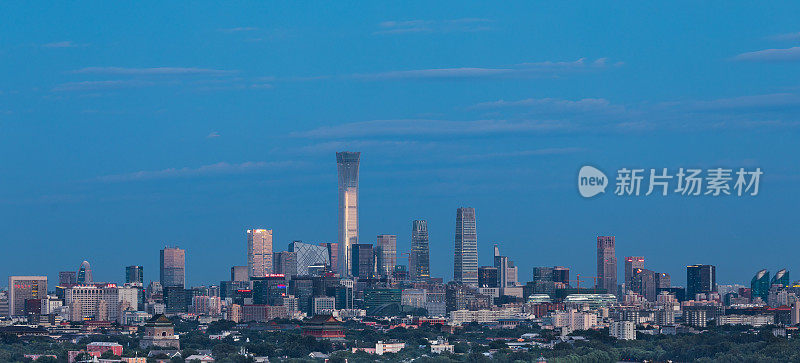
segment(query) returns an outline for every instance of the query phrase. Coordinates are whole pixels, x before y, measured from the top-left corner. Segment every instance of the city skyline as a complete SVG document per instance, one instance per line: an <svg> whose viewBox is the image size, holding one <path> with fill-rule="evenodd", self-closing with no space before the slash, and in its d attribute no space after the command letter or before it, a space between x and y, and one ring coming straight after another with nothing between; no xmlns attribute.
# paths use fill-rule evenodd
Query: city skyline
<svg viewBox="0 0 800 363"><path fill-rule="evenodd" d="M800 174L797 146L798 62L778 56L796 48L798 3L781 3L781 12L753 4L719 8L709 4L675 2L667 4L471 4L454 8L449 2L387 10L376 4L363 4L357 17L345 4L329 4L325 11L306 4L249 4L233 10L218 4L202 4L177 27L147 4L76 4L66 9L38 4L1 4L4 14L37 13L37 19L17 15L14 22L3 22L4 83L0 90L0 201L1 239L7 249L0 274L48 275L52 281L84 259L90 261L97 281L121 280L118 266L142 265L151 280L159 269L156 250L173 243L188 249L189 284L201 284L227 274L227 265L245 264L239 252L244 228L273 227L278 247L297 240L338 243L335 151L362 151L359 193L359 237L395 234L398 250L410 250L409 222L418 218L428 221L431 261L449 261L453 253L452 210L465 204L476 208L481 217L480 266L492 264L491 244L498 241L525 278L533 266L569 265L574 273L596 274L592 241L599 235L616 235L618 257L646 256L648 270L669 273L677 284L685 284L684 265L699 263L717 265L721 281L747 281L761 268L799 268L789 253L800 231L794 206L800 204L795 188ZM607 172L627 168L762 168L760 195L750 198L614 197L607 192L587 201L576 192L575 175L586 164ZM431 276L452 276L452 263L431 264ZM59 231L58 243L31 232L43 228ZM88 15L100 23L80 21Z"/></svg>

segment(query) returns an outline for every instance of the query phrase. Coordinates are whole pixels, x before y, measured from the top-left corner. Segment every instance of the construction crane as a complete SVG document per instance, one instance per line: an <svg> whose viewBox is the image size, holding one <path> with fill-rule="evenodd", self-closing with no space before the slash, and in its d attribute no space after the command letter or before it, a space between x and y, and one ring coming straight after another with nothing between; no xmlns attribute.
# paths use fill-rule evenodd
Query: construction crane
<svg viewBox="0 0 800 363"><path fill-rule="evenodd" d="M580 292L581 274L579 273L577 274L576 275L576 280L569 280L570 282L574 282L573 281L577 283L577 288ZM600 277L594 276L585 276L585 278L588 278L593 279L594 284L593 291L595 293L596 293L597 285L597 279Z"/></svg>

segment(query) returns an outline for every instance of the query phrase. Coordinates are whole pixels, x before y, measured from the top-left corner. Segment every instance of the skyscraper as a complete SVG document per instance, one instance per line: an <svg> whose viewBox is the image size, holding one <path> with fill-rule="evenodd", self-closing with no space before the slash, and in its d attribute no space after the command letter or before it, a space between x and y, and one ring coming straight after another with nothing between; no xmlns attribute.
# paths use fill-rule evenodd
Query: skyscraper
<svg viewBox="0 0 800 363"><path fill-rule="evenodd" d="M231 280L229 281L238 281L240 282L249 280L249 267L247 266L232 266L231 269Z"/></svg>
<svg viewBox="0 0 800 363"><path fill-rule="evenodd" d="M350 275L351 276L362 278L370 278L374 277L375 265L375 256L372 244L354 244L352 247L352 263L353 269Z"/></svg>
<svg viewBox="0 0 800 363"><path fill-rule="evenodd" d="M626 289L631 290L631 283L633 275L633 271L636 269L644 269L644 257L638 256L630 256L625 258L624 275L625 280L624 281Z"/></svg>
<svg viewBox="0 0 800 363"><path fill-rule="evenodd" d="M376 250L378 275L381 276L391 276L394 270L397 263L396 248L397 235L386 235L382 234L377 236Z"/></svg>
<svg viewBox="0 0 800 363"><path fill-rule="evenodd" d="M288 251L296 253L295 259L296 269L296 275L304 276L311 275L309 271L309 266L321 265L330 266L330 263L328 251L326 247L315 244L304 243L300 241L295 241L288 245Z"/></svg>
<svg viewBox="0 0 800 363"><path fill-rule="evenodd" d="M8 312L10 316L20 316L25 315L26 299L47 299L47 276L10 276L8 280Z"/></svg>
<svg viewBox="0 0 800 363"><path fill-rule="evenodd" d="M499 286L498 270L496 267L488 266L484 266L478 268L478 287L483 288L498 288Z"/></svg>
<svg viewBox="0 0 800 363"><path fill-rule="evenodd" d="M339 224L338 222L339 233L339 271L343 277L350 276L353 270L352 251L353 245L359 243L358 204L359 169L360 157L360 152L336 152L338 175L339 206L338 210Z"/></svg>
<svg viewBox="0 0 800 363"><path fill-rule="evenodd" d="M751 280L751 293L752 298L759 297L763 300L761 301L765 303L767 302L770 286L770 273L765 269L761 269Z"/></svg>
<svg viewBox="0 0 800 363"><path fill-rule="evenodd" d="M160 251L160 280L161 284L164 288L171 287L177 287L184 288L186 284L185 261L185 250L175 247L166 247Z"/></svg>
<svg viewBox="0 0 800 363"><path fill-rule="evenodd" d="M687 268L687 277L686 300L695 300L696 294L703 293L717 292L715 266L711 265L689 265Z"/></svg>
<svg viewBox="0 0 800 363"><path fill-rule="evenodd" d="M606 289L608 293L615 294L617 286L617 260L615 254L615 236L597 236L597 287L599 288Z"/></svg>
<svg viewBox="0 0 800 363"><path fill-rule="evenodd" d="M789 271L786 269L781 269L774 275L771 281L771 285L780 285L784 287L789 287L790 285Z"/></svg>
<svg viewBox="0 0 800 363"><path fill-rule="evenodd" d="M476 222L476 217L474 208L465 207L457 208L454 257L454 280L457 282L477 287L478 281L477 275L478 265Z"/></svg>
<svg viewBox="0 0 800 363"><path fill-rule="evenodd" d="M143 278L143 266L132 265L125 268L126 283L143 283L144 279Z"/></svg>
<svg viewBox="0 0 800 363"><path fill-rule="evenodd" d="M60 286L64 286L74 284L78 283L77 282L77 273L74 271L63 271L59 272L59 284Z"/></svg>
<svg viewBox="0 0 800 363"><path fill-rule="evenodd" d="M426 220L414 220L412 223L412 228L411 251L409 258L410 268L410 276L413 281L417 281L422 279L426 279L430 277L429 250L429 242L427 222Z"/></svg>
<svg viewBox="0 0 800 363"><path fill-rule="evenodd" d="M77 282L80 284L89 284L93 283L92 272L91 267L88 261L83 261L80 266L77 275Z"/></svg>
<svg viewBox="0 0 800 363"><path fill-rule="evenodd" d="M339 271L338 267L339 245L338 243L320 243L319 245L325 247L328 251L329 258L330 264L330 270L334 272L338 272Z"/></svg>
<svg viewBox="0 0 800 363"><path fill-rule="evenodd" d="M272 230L262 229L247 229L248 256L249 277L263 277L272 272L273 263L272 259L273 255L272 237L273 233Z"/></svg>

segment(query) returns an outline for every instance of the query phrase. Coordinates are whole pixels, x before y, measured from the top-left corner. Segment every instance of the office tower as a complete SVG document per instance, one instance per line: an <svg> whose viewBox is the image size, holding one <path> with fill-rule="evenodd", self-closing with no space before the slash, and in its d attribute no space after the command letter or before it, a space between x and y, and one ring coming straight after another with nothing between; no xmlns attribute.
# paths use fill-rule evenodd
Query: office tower
<svg viewBox="0 0 800 363"><path fill-rule="evenodd" d="M430 265L429 240L427 222L426 220L413 220L412 226L411 252L409 258L410 277L412 281L418 281L430 277Z"/></svg>
<svg viewBox="0 0 800 363"><path fill-rule="evenodd" d="M378 275L384 277L391 277L397 263L396 248L397 235L382 235L377 236L376 250Z"/></svg>
<svg viewBox="0 0 800 363"><path fill-rule="evenodd" d="M338 175L339 206L338 210L339 246L339 271L343 277L350 275L354 268L353 262L351 259L353 255L352 245L359 243L358 204L358 195L360 152L336 152Z"/></svg>
<svg viewBox="0 0 800 363"><path fill-rule="evenodd" d="M498 268L490 266L484 266L478 268L478 288L499 288L499 279Z"/></svg>
<svg viewBox="0 0 800 363"><path fill-rule="evenodd" d="M655 282L657 289L666 289L671 287L671 278L669 274L667 273L656 273L655 276Z"/></svg>
<svg viewBox="0 0 800 363"><path fill-rule="evenodd" d="M617 260L615 256L615 236L597 236L597 287L607 290L607 293L614 294L617 289Z"/></svg>
<svg viewBox="0 0 800 363"><path fill-rule="evenodd" d="M89 284L93 283L92 272L90 265L88 261L83 261L80 266L77 275L77 283L82 284Z"/></svg>
<svg viewBox="0 0 800 363"><path fill-rule="evenodd" d="M78 283L77 282L77 273L74 271L62 271L60 272L59 273L59 285L62 286L70 285Z"/></svg>
<svg viewBox="0 0 800 363"><path fill-rule="evenodd" d="M635 269L640 269L644 268L644 257L638 256L631 256L625 257L624 276L624 281L626 289L630 290L632 276Z"/></svg>
<svg viewBox="0 0 800 363"><path fill-rule="evenodd" d="M8 282L8 314L11 316L20 316L25 315L26 300L31 299L40 299L47 298L47 276L10 276Z"/></svg>
<svg viewBox="0 0 800 363"><path fill-rule="evenodd" d="M549 282L553 281L554 272L554 268L550 267L534 267L533 272L532 281L537 282Z"/></svg>
<svg viewBox="0 0 800 363"><path fill-rule="evenodd" d="M273 263L272 260L273 249L272 243L273 231L265 229L247 229L248 256L249 277L263 277L272 272Z"/></svg>
<svg viewBox="0 0 800 363"><path fill-rule="evenodd" d="M353 269L349 275L352 276L362 278L370 278L374 277L375 265L375 259L372 244L354 244L352 247L352 263Z"/></svg>
<svg viewBox="0 0 800 363"><path fill-rule="evenodd" d="M330 264L330 270L333 272L339 272L338 265L339 247L339 243L320 243L319 245L325 247L328 251L329 258Z"/></svg>
<svg viewBox="0 0 800 363"><path fill-rule="evenodd" d="M770 273L765 269L761 269L751 280L751 293L753 298L760 297L765 304L767 302L770 286Z"/></svg>
<svg viewBox="0 0 800 363"><path fill-rule="evenodd" d="M454 281L476 287L478 282L477 279L478 259L477 248L476 217L474 208L462 207L457 209L455 240L454 261Z"/></svg>
<svg viewBox="0 0 800 363"><path fill-rule="evenodd" d="M185 259L185 250L175 247L166 247L160 251L160 282L163 288L172 287L179 287L184 288L186 284Z"/></svg>
<svg viewBox="0 0 800 363"><path fill-rule="evenodd" d="M279 252L275 252L273 255L273 274L283 274L285 277L290 278L296 275L298 267L297 260L297 253L289 251L283 251ZM322 245L318 247L324 248Z"/></svg>
<svg viewBox="0 0 800 363"><path fill-rule="evenodd" d="M775 274L773 278L772 277L771 285L780 285L783 287L789 287L790 285L789 271L786 269L781 269Z"/></svg>
<svg viewBox="0 0 800 363"><path fill-rule="evenodd" d="M144 281L143 276L143 266L132 265L125 268L125 274L126 278L125 279L126 283L139 283L143 284Z"/></svg>
<svg viewBox="0 0 800 363"><path fill-rule="evenodd" d="M296 253L296 275L305 276L310 275L309 266L315 266L319 265L330 266L329 254L327 248L323 246L313 244L305 243L298 241L294 241L288 245L288 251Z"/></svg>
<svg viewBox="0 0 800 363"><path fill-rule="evenodd" d="M235 281L242 282L249 280L249 266L231 266L231 281Z"/></svg>
<svg viewBox="0 0 800 363"><path fill-rule="evenodd" d="M657 295L656 274L655 272L647 269L637 268L632 271L631 280L631 284L629 290L641 295L648 301L655 301Z"/></svg>
<svg viewBox="0 0 800 363"><path fill-rule="evenodd" d="M711 265L689 265L687 268L687 277L686 300L695 300L696 294L703 293L717 292L715 266Z"/></svg>
<svg viewBox="0 0 800 363"><path fill-rule="evenodd" d="M508 281L507 275L508 273L509 260L508 257L500 255L498 244L494 244L494 254L493 259L494 263L494 267L497 268L498 282L498 287L503 288L507 287Z"/></svg>
<svg viewBox="0 0 800 363"><path fill-rule="evenodd" d="M562 283L568 287L570 283L570 269L562 266L554 266L553 269L553 281L558 283Z"/></svg>

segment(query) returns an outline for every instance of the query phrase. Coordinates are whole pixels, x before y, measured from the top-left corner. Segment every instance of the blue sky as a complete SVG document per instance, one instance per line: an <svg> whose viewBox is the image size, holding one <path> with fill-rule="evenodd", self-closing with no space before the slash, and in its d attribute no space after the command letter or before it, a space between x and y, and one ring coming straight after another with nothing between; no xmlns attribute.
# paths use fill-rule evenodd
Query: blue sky
<svg viewBox="0 0 800 363"><path fill-rule="evenodd" d="M370 243L378 233L398 234L398 250L408 250L412 219L429 219L433 274L451 279L455 209L464 205L477 209L480 263L489 265L493 242L519 266L521 280L528 281L533 265L565 265L586 276L595 272L595 236L615 234L620 268L624 255L644 255L648 269L670 273L676 285L684 284L687 263L717 264L719 282L747 282L758 269L796 268L797 221L800 130L800 4L778 1L760 5L738 2L601 3L483 2L257 2L130 3L90 2L56 4L0 3L0 244L0 275L46 274L55 280L59 270L73 270L88 258L98 280L121 281L125 264L144 264L146 280L158 279L158 250L167 244L187 248L189 283L196 285L225 280L231 265L245 264L245 229L255 227L274 229L276 251L293 240L325 242L337 240L335 151L361 151L361 240ZM588 163L610 173L620 168L741 167L764 169L758 197L617 197L607 194L586 201L576 192L576 170Z"/></svg>

